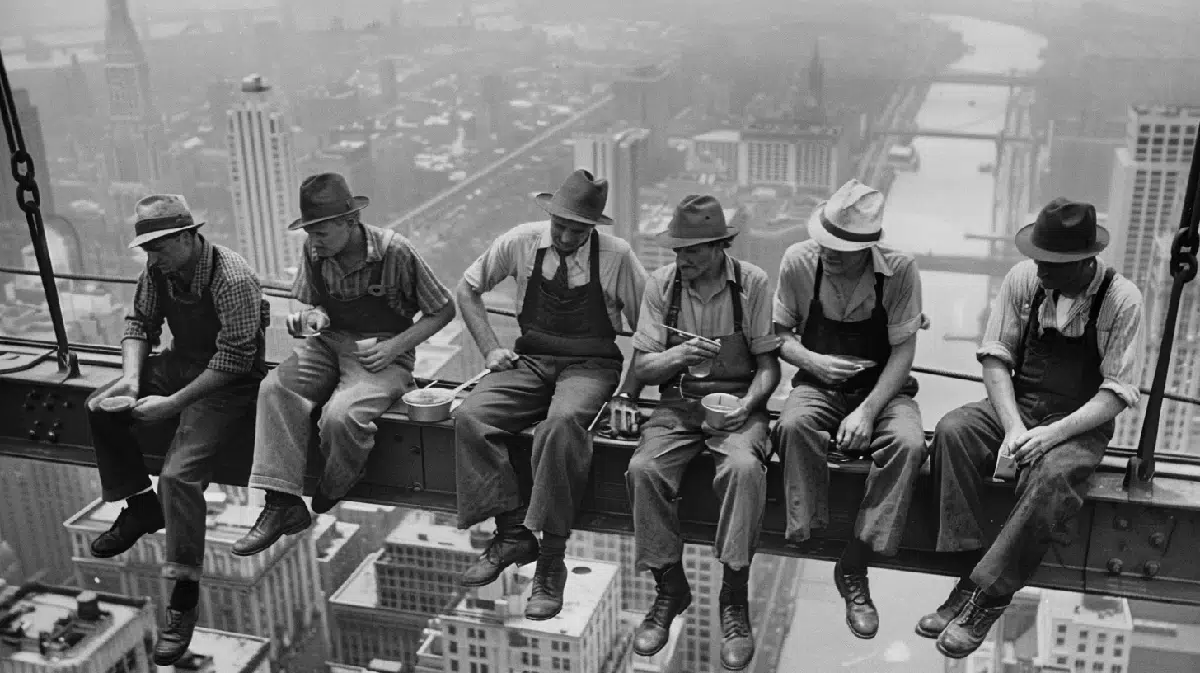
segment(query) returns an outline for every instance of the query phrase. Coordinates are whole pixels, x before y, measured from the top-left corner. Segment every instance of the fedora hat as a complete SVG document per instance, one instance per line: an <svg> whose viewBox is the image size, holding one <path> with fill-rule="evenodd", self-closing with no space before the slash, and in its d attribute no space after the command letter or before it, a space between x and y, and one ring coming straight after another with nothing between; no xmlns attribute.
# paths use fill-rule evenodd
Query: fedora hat
<svg viewBox="0 0 1200 673"><path fill-rule="evenodd" d="M665 230L657 234L656 239L664 247L675 249L732 238L739 233L739 229L727 225L722 207L717 199L710 195L689 195L684 198L676 208L672 218Z"/></svg>
<svg viewBox="0 0 1200 673"><path fill-rule="evenodd" d="M542 193L535 196L536 203L550 215L589 225L614 225L613 220L602 213L607 202L608 182L604 179L595 179L591 173L583 169L578 169L569 175L557 191L552 194Z"/></svg>
<svg viewBox="0 0 1200 673"><path fill-rule="evenodd" d="M856 179L851 179L835 192L828 200L817 207L810 217L808 224L809 236L823 247L844 252L852 252L868 248L878 244L882 237L882 217L885 198L881 192L860 182Z"/></svg>
<svg viewBox="0 0 1200 673"><path fill-rule="evenodd" d="M150 241L200 227L205 222L195 222L184 197L180 195L159 194L145 197L135 205L135 237L128 247L137 248Z"/></svg>
<svg viewBox="0 0 1200 673"><path fill-rule="evenodd" d="M1049 203L1040 211L1036 221L1020 229L1015 236L1015 245L1022 254L1036 261L1049 262L1074 262L1094 257L1108 246L1110 232L1098 225L1095 208L1092 204L1072 201L1059 196Z"/></svg>
<svg viewBox="0 0 1200 673"><path fill-rule="evenodd" d="M300 186L300 205L301 217L290 224L288 230L302 229L311 225L360 211L370 203L366 196L353 196L344 177L336 173L323 173L307 177Z"/></svg>

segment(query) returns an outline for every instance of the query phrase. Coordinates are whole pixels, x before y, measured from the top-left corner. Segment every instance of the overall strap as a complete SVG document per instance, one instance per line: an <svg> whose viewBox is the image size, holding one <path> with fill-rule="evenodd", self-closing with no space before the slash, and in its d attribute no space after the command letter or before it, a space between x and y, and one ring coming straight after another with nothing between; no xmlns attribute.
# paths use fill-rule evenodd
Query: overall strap
<svg viewBox="0 0 1200 673"><path fill-rule="evenodd" d="M590 258L589 262L590 272L589 282L600 283L600 271L599 254L600 250L599 243L599 232L593 231L591 235L590 248ZM560 261L565 264L565 258Z"/></svg>
<svg viewBox="0 0 1200 673"><path fill-rule="evenodd" d="M734 279L729 281L732 303L734 323L734 333L742 333L744 320L743 307L741 299L741 264L737 259L727 256L727 260L732 262Z"/></svg>
<svg viewBox="0 0 1200 673"><path fill-rule="evenodd" d="M1031 333L1036 334L1040 332L1040 308L1044 300L1045 294L1044 288L1039 282L1034 296L1031 302L1029 317L1019 342L1013 370L1014 373L1019 372L1023 364L1026 343Z"/></svg>
<svg viewBox="0 0 1200 673"><path fill-rule="evenodd" d="M670 327L678 327L678 319L681 308L682 282L679 273L677 264L672 279L670 289L670 296L667 314L664 321L665 324Z"/></svg>
<svg viewBox="0 0 1200 673"><path fill-rule="evenodd" d="M1108 292L1115 274L1115 268L1109 267L1106 271L1102 281L1094 297L1090 308L1087 328L1094 328L1104 301Z"/></svg>

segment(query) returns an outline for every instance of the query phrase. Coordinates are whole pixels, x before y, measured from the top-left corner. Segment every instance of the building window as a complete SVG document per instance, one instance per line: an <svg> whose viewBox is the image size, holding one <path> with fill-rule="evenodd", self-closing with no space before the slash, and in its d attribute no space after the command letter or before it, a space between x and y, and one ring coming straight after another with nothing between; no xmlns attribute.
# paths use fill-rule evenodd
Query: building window
<svg viewBox="0 0 1200 673"><path fill-rule="evenodd" d="M457 673L459 670L459 662L455 659L450 659L450 671L453 673Z"/></svg>
<svg viewBox="0 0 1200 673"><path fill-rule="evenodd" d="M1099 656L1103 656L1104 654L1105 648L1102 646L1098 646L1096 649L1096 655Z"/></svg>
<svg viewBox="0 0 1200 673"><path fill-rule="evenodd" d="M1057 665L1065 667L1068 661L1068 658L1064 656L1059 656L1061 657L1057 657Z"/></svg>
<svg viewBox="0 0 1200 673"><path fill-rule="evenodd" d="M1065 634L1067 629L1066 625L1064 624L1059 624L1057 627L1057 633L1061 634Z"/></svg>
<svg viewBox="0 0 1200 673"><path fill-rule="evenodd" d="M1122 645L1124 642L1124 636L1122 635L1116 635L1115 638L1115 644L1118 645Z"/></svg>
<svg viewBox="0 0 1200 673"><path fill-rule="evenodd" d="M1085 652L1086 648L1086 644L1084 643L1079 643L1077 646L1077 652L1081 653Z"/></svg>
<svg viewBox="0 0 1200 673"><path fill-rule="evenodd" d="M1090 633L1086 630L1080 630L1079 633L1079 638L1083 640L1087 639Z"/></svg>
<svg viewBox="0 0 1200 673"><path fill-rule="evenodd" d="M1098 673L1103 673L1105 668L1104 664L1099 662L1095 662L1092 667L1093 672Z"/></svg>
<svg viewBox="0 0 1200 673"><path fill-rule="evenodd" d="M1111 673L1123 673L1123 666L1118 664L1114 664L1111 668Z"/></svg>
<svg viewBox="0 0 1200 673"><path fill-rule="evenodd" d="M1114 647L1113 652L1113 656L1118 658L1123 656L1123 648L1118 647Z"/></svg>
<svg viewBox="0 0 1200 673"><path fill-rule="evenodd" d="M1059 638L1056 638L1056 647L1064 647L1065 645L1065 638L1061 637L1057 637Z"/></svg>

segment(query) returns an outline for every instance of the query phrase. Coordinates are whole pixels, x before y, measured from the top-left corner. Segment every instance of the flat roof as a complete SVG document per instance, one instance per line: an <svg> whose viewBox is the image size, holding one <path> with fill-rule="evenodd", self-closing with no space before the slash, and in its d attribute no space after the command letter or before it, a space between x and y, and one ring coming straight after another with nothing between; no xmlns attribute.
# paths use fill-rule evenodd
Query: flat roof
<svg viewBox="0 0 1200 673"><path fill-rule="evenodd" d="M379 608L375 563L381 555L383 551L376 551L366 556L346 581L337 589L329 600L333 604L362 608Z"/></svg>
<svg viewBox="0 0 1200 673"><path fill-rule="evenodd" d="M246 505L226 504L218 513L208 515L209 526L206 531L206 542L231 545L246 534L256 521L262 508ZM64 525L75 526L97 531L107 530L115 521L124 506L124 502L107 502L97 499L67 521ZM161 530L155 535L166 535Z"/></svg>
<svg viewBox="0 0 1200 673"><path fill-rule="evenodd" d="M1093 596L1071 592L1042 589L1040 609L1047 610L1052 618L1070 621L1078 625L1131 631L1133 627L1133 619L1126 599L1101 596Z"/></svg>
<svg viewBox="0 0 1200 673"><path fill-rule="evenodd" d="M385 542L389 544L468 552L474 554L479 552L471 543L471 535L469 530L460 530L454 525L438 521L437 513L421 510L411 510L406 512L400 523L387 535Z"/></svg>
<svg viewBox="0 0 1200 673"><path fill-rule="evenodd" d="M197 627L189 648L191 652L213 658L213 670L223 673L237 673L252 670L268 655L270 640L261 637Z"/></svg>
<svg viewBox="0 0 1200 673"><path fill-rule="evenodd" d="M56 658L48 659L35 649L31 651L16 650L7 644L0 644L0 660L4 660L54 668L69 668L88 662L109 639L133 623L147 603L146 599L136 599L97 593L99 609L110 618L102 628L91 633L73 646L62 651ZM33 584L21 588L13 594L14 600L6 605L6 609L16 609L24 612L11 624L24 630L23 640L31 639L36 643L40 632L52 633L59 620L69 619L77 609L79 595L86 592L79 589L60 587L50 587Z"/></svg>

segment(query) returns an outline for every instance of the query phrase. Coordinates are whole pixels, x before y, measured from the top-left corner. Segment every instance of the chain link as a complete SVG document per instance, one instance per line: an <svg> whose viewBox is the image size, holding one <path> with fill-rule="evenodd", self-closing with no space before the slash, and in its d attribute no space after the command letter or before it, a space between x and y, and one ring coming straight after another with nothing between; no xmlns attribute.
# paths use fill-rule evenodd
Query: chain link
<svg viewBox="0 0 1200 673"><path fill-rule="evenodd" d="M1190 228L1180 228L1176 234L1171 248L1170 269L1172 276L1182 276L1184 284L1196 278L1198 268L1197 249L1200 244L1200 233Z"/></svg>
<svg viewBox="0 0 1200 673"><path fill-rule="evenodd" d="M17 185L16 195L19 207L28 216L40 211L41 200L40 195L40 189L36 181L36 170L31 156L26 150L18 150L12 154L12 174Z"/></svg>

